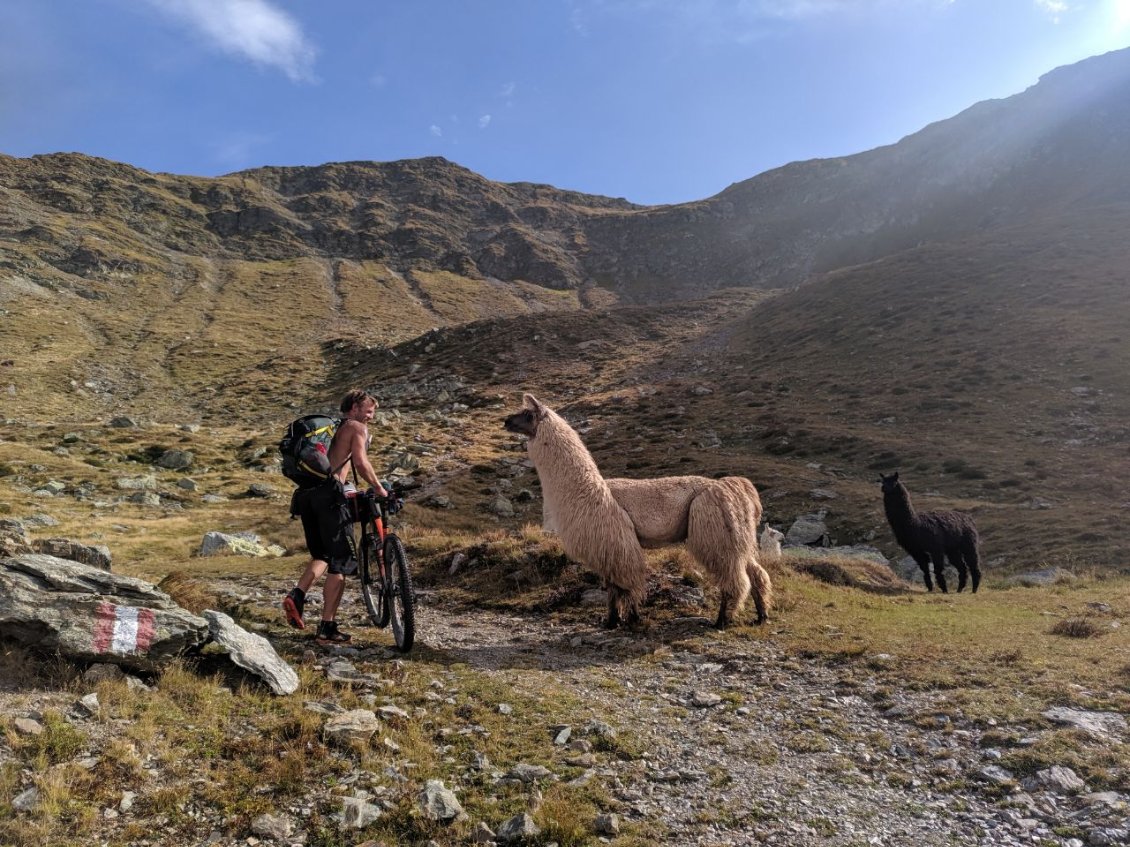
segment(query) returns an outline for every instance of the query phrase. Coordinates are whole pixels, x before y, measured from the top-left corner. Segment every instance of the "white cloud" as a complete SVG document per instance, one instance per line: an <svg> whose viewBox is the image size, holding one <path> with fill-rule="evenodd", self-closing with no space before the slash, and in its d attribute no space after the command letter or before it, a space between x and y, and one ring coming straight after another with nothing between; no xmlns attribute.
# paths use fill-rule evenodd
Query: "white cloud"
<svg viewBox="0 0 1130 847"><path fill-rule="evenodd" d="M442 137L443 133L442 128L435 124L430 126L429 130L431 134L436 137Z"/></svg>
<svg viewBox="0 0 1130 847"><path fill-rule="evenodd" d="M1064 0L1034 0L1036 6L1049 15L1054 22L1058 23L1061 15L1066 12L1072 7Z"/></svg>
<svg viewBox="0 0 1130 847"><path fill-rule="evenodd" d="M510 81L503 85L499 92L499 96L503 98L509 98L513 96L516 90L516 82Z"/></svg>
<svg viewBox="0 0 1130 847"><path fill-rule="evenodd" d="M480 117L478 121L478 125L480 129L484 129L490 124L491 120L491 114L485 114Z"/></svg>
<svg viewBox="0 0 1130 847"><path fill-rule="evenodd" d="M267 0L147 0L167 16L186 25L213 46L226 53L251 61L256 64L281 70L292 80L313 80L312 72L316 51L305 36L299 24L288 14Z"/></svg>

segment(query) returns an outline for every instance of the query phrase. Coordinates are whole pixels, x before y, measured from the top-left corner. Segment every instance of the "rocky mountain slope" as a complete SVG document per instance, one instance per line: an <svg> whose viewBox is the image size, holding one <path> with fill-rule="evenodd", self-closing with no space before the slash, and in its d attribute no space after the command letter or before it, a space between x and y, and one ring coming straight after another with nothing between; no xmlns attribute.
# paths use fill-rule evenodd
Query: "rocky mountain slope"
<svg viewBox="0 0 1130 847"><path fill-rule="evenodd" d="M888 147L851 157L793 164L746 181L702 202L651 208L529 184L496 184L442 159L258 169L213 179L157 174L75 154L0 159L0 379L6 417L43 421L101 419L124 411L155 420L272 425L331 397L346 384L410 384L456 376L481 397L540 390L550 402L592 417L592 449L611 473L743 471L777 494L769 513L819 508L806 494L830 474L864 490L878 469L908 468L924 489L964 498L1025 555L1053 557L1064 540L1083 561L1122 562L1129 360L1126 226L1129 222L1130 50L1053 71L1022 95L975 106ZM841 539L859 539L884 528L877 513L824 504Z"/></svg>

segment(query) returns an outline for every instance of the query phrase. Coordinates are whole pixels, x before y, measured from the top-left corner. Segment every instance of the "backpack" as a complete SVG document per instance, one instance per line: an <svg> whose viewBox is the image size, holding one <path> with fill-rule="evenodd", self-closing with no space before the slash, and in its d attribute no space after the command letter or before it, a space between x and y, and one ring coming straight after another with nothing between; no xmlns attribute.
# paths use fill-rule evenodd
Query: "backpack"
<svg viewBox="0 0 1130 847"><path fill-rule="evenodd" d="M328 456L329 447L341 421L324 415L308 415L291 422L279 444L279 450L282 455L281 468L283 474L300 488L311 488L323 484L333 473Z"/></svg>

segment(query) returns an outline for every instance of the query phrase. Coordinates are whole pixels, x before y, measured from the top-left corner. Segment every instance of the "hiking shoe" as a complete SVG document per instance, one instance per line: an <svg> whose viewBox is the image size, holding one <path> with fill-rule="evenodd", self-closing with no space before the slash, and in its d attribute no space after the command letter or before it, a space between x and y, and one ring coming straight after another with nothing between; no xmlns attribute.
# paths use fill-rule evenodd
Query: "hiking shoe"
<svg viewBox="0 0 1130 847"><path fill-rule="evenodd" d="M282 604L287 622L291 626L297 629L305 629L305 624L303 618L304 605L305 601L305 593L296 587L285 596Z"/></svg>
<svg viewBox="0 0 1130 847"><path fill-rule="evenodd" d="M351 635L340 630L337 625L336 621L326 621L324 620L320 623L316 637L316 643L323 645L341 645L351 643Z"/></svg>

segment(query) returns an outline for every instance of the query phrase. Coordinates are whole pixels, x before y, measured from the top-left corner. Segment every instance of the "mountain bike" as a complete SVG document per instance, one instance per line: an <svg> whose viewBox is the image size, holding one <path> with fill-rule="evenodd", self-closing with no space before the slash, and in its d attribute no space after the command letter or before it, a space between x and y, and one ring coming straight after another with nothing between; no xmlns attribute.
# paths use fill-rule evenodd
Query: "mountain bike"
<svg viewBox="0 0 1130 847"><path fill-rule="evenodd" d="M388 526L388 518L404 505L399 491L385 487L390 493L389 497L380 498L371 490L360 492L353 498L356 519L361 525L361 534L357 549L362 599L373 626L384 628L390 624L397 649L406 653L412 648L415 632L414 611L415 597L407 558L402 541Z"/></svg>

